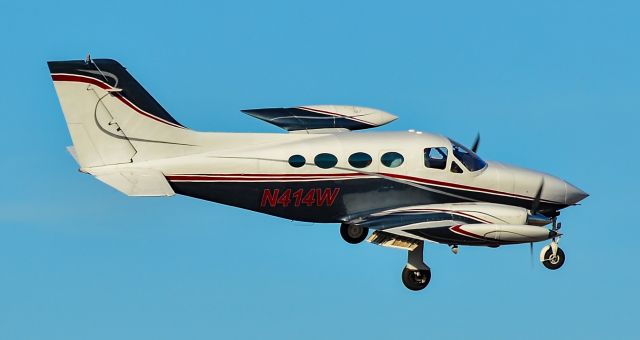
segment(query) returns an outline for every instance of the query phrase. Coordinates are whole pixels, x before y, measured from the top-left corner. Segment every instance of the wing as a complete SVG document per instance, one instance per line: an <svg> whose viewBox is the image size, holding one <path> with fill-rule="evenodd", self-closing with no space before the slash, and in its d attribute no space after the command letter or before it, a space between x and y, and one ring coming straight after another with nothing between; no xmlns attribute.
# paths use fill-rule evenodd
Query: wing
<svg viewBox="0 0 640 340"><path fill-rule="evenodd" d="M528 213L526 209L512 206L488 203L455 203L451 204L438 204L408 207L380 212L349 222L355 225L375 230L369 238L369 242L384 246L413 250L418 247L421 241L427 241L452 245L475 245L492 246L504 244L530 242L536 239L546 239L550 236L548 230L539 226L527 225Z"/></svg>
<svg viewBox="0 0 640 340"><path fill-rule="evenodd" d="M318 105L314 106L304 106L288 108L266 108L242 110L245 113L291 132L326 133L366 129L384 125L398 118L397 117L381 110L363 107L353 106L327 105Z"/></svg>

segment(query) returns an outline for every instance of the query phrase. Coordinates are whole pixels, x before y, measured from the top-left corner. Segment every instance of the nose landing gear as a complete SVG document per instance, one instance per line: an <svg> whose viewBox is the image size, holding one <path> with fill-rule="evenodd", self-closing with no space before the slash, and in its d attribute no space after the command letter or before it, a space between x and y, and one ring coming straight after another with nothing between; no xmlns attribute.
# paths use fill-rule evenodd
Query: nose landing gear
<svg viewBox="0 0 640 340"><path fill-rule="evenodd" d="M561 228L561 224L556 222L556 218L553 218L553 224L552 231L557 233L557 236L553 237L552 242L541 250L540 256L540 260L545 267L551 270L556 270L562 267L565 261L565 255L562 249L558 245L560 238L561 234L556 232Z"/></svg>
<svg viewBox="0 0 640 340"><path fill-rule="evenodd" d="M558 247L555 254L553 252L552 246L546 246L541 254L542 264L547 268L553 270L559 269L563 265L565 260L565 256L563 250Z"/></svg>

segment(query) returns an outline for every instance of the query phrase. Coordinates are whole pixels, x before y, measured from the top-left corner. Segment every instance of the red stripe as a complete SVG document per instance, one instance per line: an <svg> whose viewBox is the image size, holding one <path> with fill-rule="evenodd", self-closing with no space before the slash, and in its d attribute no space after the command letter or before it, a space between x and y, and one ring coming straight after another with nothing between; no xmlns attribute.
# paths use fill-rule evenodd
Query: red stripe
<svg viewBox="0 0 640 340"><path fill-rule="evenodd" d="M419 182L429 184L444 186L461 189L478 191L496 194L504 195L513 196L530 200L534 198L532 197L499 191L495 190L476 187L468 186L460 184L445 182L434 180L403 175L387 173L379 173L382 175L394 178L416 181Z"/></svg>
<svg viewBox="0 0 640 340"><path fill-rule="evenodd" d="M94 78L74 75L64 74L52 74L52 79L55 81L65 81L78 82L89 83L97 86L103 89L108 89L112 88L111 86Z"/></svg>
<svg viewBox="0 0 640 340"><path fill-rule="evenodd" d="M94 85L106 90L113 89L113 87L101 81L91 77L86 77L77 75L65 74L52 74L52 79L55 81L65 81L87 83ZM126 105L132 109L140 114L157 121L174 127L183 128L183 127L161 119L138 108L134 105L126 98L120 94L114 91L113 95Z"/></svg>
<svg viewBox="0 0 640 340"><path fill-rule="evenodd" d="M477 235L467 231L460 228L461 226L462 225L458 225L451 227L450 230L460 234L474 238L485 239L483 236Z"/></svg>
<svg viewBox="0 0 640 340"><path fill-rule="evenodd" d="M255 181L284 180L293 180L290 178L267 178L269 179L263 178L256 178L234 177L211 177L191 176L177 177L171 176L166 177L171 181L250 181L248 182ZM296 180L311 180L315 179L320 180L326 180L326 178L319 177L317 178L305 178L300 178Z"/></svg>
<svg viewBox="0 0 640 340"><path fill-rule="evenodd" d="M301 177L285 176L279 177L271 176L267 177L247 176L208 176L210 175L203 176L195 175L191 176L187 175L170 175L165 177L172 181L254 181L277 180L326 180L334 179L335 177L328 178L325 176L309 176ZM354 177L352 176L342 176L345 177Z"/></svg>
<svg viewBox="0 0 640 340"><path fill-rule="evenodd" d="M196 176L200 180L212 179L219 180L232 179L230 180L283 179L294 179L310 177L314 179L329 179L332 177L350 177L367 176L366 174L356 173L345 173L343 174L217 174L207 175L203 174L191 175L172 175L168 177L177 180L182 176ZM523 199L532 200L532 197L504 192L496 190L482 188L428 179L389 173L377 173L380 175L398 179L415 181L422 183L442 186L466 190L471 190L520 198ZM231 177L223 177L225 176L233 176Z"/></svg>
<svg viewBox="0 0 640 340"><path fill-rule="evenodd" d="M367 176L366 174L356 173L330 174L255 174L235 173L230 174L177 174L171 176L214 176L219 177L228 176L239 177L237 176L248 177L336 177L359 176Z"/></svg>

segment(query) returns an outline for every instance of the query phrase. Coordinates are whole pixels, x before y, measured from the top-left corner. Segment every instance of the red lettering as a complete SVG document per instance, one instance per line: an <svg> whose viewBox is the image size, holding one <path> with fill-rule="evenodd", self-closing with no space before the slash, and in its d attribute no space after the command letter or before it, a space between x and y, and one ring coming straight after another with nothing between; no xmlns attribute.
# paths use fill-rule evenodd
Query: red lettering
<svg viewBox="0 0 640 340"><path fill-rule="evenodd" d="M277 204L281 205L284 207L288 207L291 201L290 195L291 197L291 189L286 189L280 196L277 201Z"/></svg>
<svg viewBox="0 0 640 340"><path fill-rule="evenodd" d="M323 192L320 188L314 190L318 193L316 194L317 200L316 199L317 206L322 206L326 204L326 206L332 206L340 190L340 188L334 188L333 191L329 188L325 188Z"/></svg>
<svg viewBox="0 0 640 340"><path fill-rule="evenodd" d="M315 201L315 190L311 189L311 191L310 189L302 200L302 203L306 204L309 207L313 205Z"/></svg>
<svg viewBox="0 0 640 340"><path fill-rule="evenodd" d="M340 188L314 188L307 191L300 189L295 190L288 188L281 192L280 189L264 189L260 205L262 207L275 207L278 205L284 207L288 207L293 204L296 207L300 207L303 203L308 207L315 206L319 207L324 206L332 206L340 192Z"/></svg>
<svg viewBox="0 0 640 340"><path fill-rule="evenodd" d="M274 189L273 191L273 195L270 189L264 189L261 201L261 207L265 207L268 203L270 207L275 207L279 193L279 189Z"/></svg>
<svg viewBox="0 0 640 340"><path fill-rule="evenodd" d="M294 197L295 201L294 203L295 207L299 207L300 206L303 195L303 189L299 189L295 191L292 196Z"/></svg>

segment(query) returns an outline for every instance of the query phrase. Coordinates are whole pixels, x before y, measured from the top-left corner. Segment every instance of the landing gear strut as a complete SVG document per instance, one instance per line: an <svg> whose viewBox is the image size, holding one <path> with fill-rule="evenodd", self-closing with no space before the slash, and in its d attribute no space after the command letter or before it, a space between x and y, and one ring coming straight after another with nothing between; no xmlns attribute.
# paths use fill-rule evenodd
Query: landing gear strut
<svg viewBox="0 0 640 340"><path fill-rule="evenodd" d="M343 239L347 242L353 244L357 244L365 240L368 235L368 228L355 225L347 224L343 223L340 228L340 233Z"/></svg>
<svg viewBox="0 0 640 340"><path fill-rule="evenodd" d="M423 261L423 256L424 242L420 240L418 246L413 250L408 250L408 262L402 272L402 282L409 290L418 291L424 289L429 284L431 277L431 273L430 269Z"/></svg>
<svg viewBox="0 0 640 340"><path fill-rule="evenodd" d="M551 270L556 270L562 267L565 261L565 255L562 249L558 245L560 238L561 234L558 233L556 237L553 238L551 243L543 248L540 255L540 260L545 267ZM556 232L561 228L561 224L556 222L556 218L554 216L552 231Z"/></svg>

